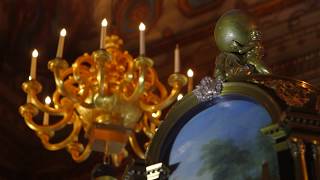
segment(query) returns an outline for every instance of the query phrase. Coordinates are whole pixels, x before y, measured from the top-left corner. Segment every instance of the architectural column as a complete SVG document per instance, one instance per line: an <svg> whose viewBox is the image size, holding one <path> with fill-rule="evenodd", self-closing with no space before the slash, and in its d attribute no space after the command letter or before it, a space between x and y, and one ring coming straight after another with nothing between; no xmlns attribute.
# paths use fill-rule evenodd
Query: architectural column
<svg viewBox="0 0 320 180"><path fill-rule="evenodd" d="M320 146L319 141L314 140L312 143L312 151L313 163L314 169L313 167L314 172L313 172L315 176L314 179L315 180L320 180Z"/></svg>
<svg viewBox="0 0 320 180"><path fill-rule="evenodd" d="M295 179L298 180L308 180L308 176L307 167L305 159L305 146L304 142L300 139L296 138L291 138L289 144L289 145L293 159L294 159L295 173Z"/></svg>

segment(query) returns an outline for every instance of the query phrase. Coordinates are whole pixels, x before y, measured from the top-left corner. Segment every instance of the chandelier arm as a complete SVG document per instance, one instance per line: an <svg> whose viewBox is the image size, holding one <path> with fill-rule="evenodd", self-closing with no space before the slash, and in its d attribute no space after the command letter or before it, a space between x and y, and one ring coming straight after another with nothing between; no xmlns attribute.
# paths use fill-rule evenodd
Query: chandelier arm
<svg viewBox="0 0 320 180"><path fill-rule="evenodd" d="M172 88L170 95L165 99L163 100L158 104L153 105L147 104L141 101L139 102L140 106L141 109L148 112L154 112L158 110L162 110L172 104L176 99L183 86L185 86L187 82L187 78L185 75L179 74L173 74L169 77L168 82L169 84Z"/></svg>
<svg viewBox="0 0 320 180"><path fill-rule="evenodd" d="M65 97L56 89L53 94L52 97L53 104L55 109L67 109L67 110L64 111L70 111L68 109L67 107L73 108L77 106L78 105L80 104L74 104L74 102L72 102L72 101L67 98L69 97Z"/></svg>
<svg viewBox="0 0 320 180"><path fill-rule="evenodd" d="M136 61L133 68L133 72L136 68L139 72L139 74L138 81L133 93L128 97L123 93L122 92L121 96L125 101L129 102L133 102L137 100L140 97L144 90L145 78L146 72L148 68L149 67L142 63L138 63L138 61Z"/></svg>
<svg viewBox="0 0 320 180"><path fill-rule="evenodd" d="M50 125L40 125L34 122L32 116L30 116L26 114L24 116L25 123L27 124L29 128L35 131L47 132L59 130L63 128L67 125L68 122L71 122L72 118L72 113L64 113L63 119L54 124Z"/></svg>
<svg viewBox="0 0 320 180"><path fill-rule="evenodd" d="M65 108L60 108L58 109L50 107L44 104L40 101L39 100L37 96L34 92L32 92L28 94L30 98L30 102L37 108L43 112L50 113L48 114L55 115L64 115L64 114L66 110Z"/></svg>
<svg viewBox="0 0 320 180"><path fill-rule="evenodd" d="M140 149L140 145L139 145L135 135L135 133L132 133L129 137L129 142L133 150L138 157L142 159L145 159L145 154L141 148Z"/></svg>
<svg viewBox="0 0 320 180"><path fill-rule="evenodd" d="M78 92L79 91L77 86L76 88L74 85L74 83L77 83L75 79L73 78L75 77L71 77L67 79L64 83L64 85L65 89L69 89L67 90L73 94L80 94L76 92L73 92L75 88ZM89 93L89 91L88 87L89 87L86 83L86 86L80 88L83 90L83 91L81 95L80 95L76 97L80 100L78 101L84 102L87 97Z"/></svg>
<svg viewBox="0 0 320 180"><path fill-rule="evenodd" d="M148 122L148 115L147 117L146 112L143 117L143 128L142 128L145 135L150 139L152 139L152 137L153 137L155 133L153 132L152 131Z"/></svg>
<svg viewBox="0 0 320 180"><path fill-rule="evenodd" d="M68 150L71 155L73 160L79 163L82 162L87 159L90 155L92 151L92 145L94 140L95 139L91 138L85 148L80 155L80 150L76 148L68 147Z"/></svg>
<svg viewBox="0 0 320 180"><path fill-rule="evenodd" d="M39 100L37 96L42 90L42 86L38 81L33 79L34 80L30 80L23 83L22 86L23 91L27 93L28 99L28 103L26 103L31 105L31 104L38 109L42 110L41 111L56 115L63 115L63 114L65 110L64 108L59 109L55 108L52 108L46 105L45 105L41 102Z"/></svg>
<svg viewBox="0 0 320 180"><path fill-rule="evenodd" d="M53 151L59 150L64 148L67 147L68 144L76 140L77 140L79 132L80 132L82 125L81 126L81 122L77 117L76 119L73 123L73 129L69 136L65 138L65 139L60 142L53 144L52 145L49 141L50 139L48 135L46 134L38 133L39 138L40 138L42 143L46 149Z"/></svg>
<svg viewBox="0 0 320 180"><path fill-rule="evenodd" d="M146 82L150 83L148 87L146 86L147 88L145 89L149 89L155 85L155 82L158 78L156 71L152 68L148 68L147 77Z"/></svg>
<svg viewBox="0 0 320 180"><path fill-rule="evenodd" d="M87 77L90 77L92 73L89 71L87 69L93 66L93 61L92 57L85 53L83 56L78 57L76 61L72 64L73 74L74 79L79 83L82 84L87 84ZM85 79L86 77L85 82L82 78L81 74L84 74ZM87 65L83 65L81 64L86 63L90 65L90 67L85 66Z"/></svg>
<svg viewBox="0 0 320 180"><path fill-rule="evenodd" d="M35 123L34 122L32 119L32 115L30 114L24 114L23 117L25 122L29 128L37 132L43 132L41 133L51 134L49 135L53 134L53 131L43 126L41 126Z"/></svg>
<svg viewBox="0 0 320 180"><path fill-rule="evenodd" d="M166 88L158 79L158 77L155 82L155 85L158 89L160 93L160 98L163 99L167 97L168 95L167 89Z"/></svg>
<svg viewBox="0 0 320 180"><path fill-rule="evenodd" d="M181 90L182 87L177 87L172 89L170 95L168 97L158 104L154 105L145 104L144 102L140 101L139 103L142 110L149 112L154 112L158 110L162 110L172 104L176 99L178 95Z"/></svg>
<svg viewBox="0 0 320 180"><path fill-rule="evenodd" d="M54 68L53 71L55 81L57 89L61 95L65 96L72 100L74 103L78 103L82 105L81 106L91 109L95 108L94 107L94 103L86 103L82 101L77 97L65 89L63 81L60 77L60 70L58 68Z"/></svg>
<svg viewBox="0 0 320 180"><path fill-rule="evenodd" d="M158 76L156 72L153 68L149 68L151 71L151 75L150 75L152 79L151 85L156 87L159 90L160 94L160 98L163 99L168 96L168 93L165 86L160 82Z"/></svg>
<svg viewBox="0 0 320 180"><path fill-rule="evenodd" d="M55 90L52 96L52 100L55 107L59 109L63 107L62 103L61 105L60 97L61 95L58 90Z"/></svg>

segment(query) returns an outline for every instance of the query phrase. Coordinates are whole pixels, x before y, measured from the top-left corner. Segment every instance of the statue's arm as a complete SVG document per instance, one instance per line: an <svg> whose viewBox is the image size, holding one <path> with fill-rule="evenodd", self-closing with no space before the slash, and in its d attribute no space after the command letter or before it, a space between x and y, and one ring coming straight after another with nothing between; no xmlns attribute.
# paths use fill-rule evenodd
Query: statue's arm
<svg viewBox="0 0 320 180"><path fill-rule="evenodd" d="M224 81L226 79L225 70L225 55L222 53L221 53L216 57L215 64L214 76L216 80L220 80Z"/></svg>
<svg viewBox="0 0 320 180"><path fill-rule="evenodd" d="M263 47L259 44L256 45L256 46L249 51L248 51L246 55L247 63L253 65L258 73L261 74L271 74L271 70L266 66L262 60L263 54Z"/></svg>

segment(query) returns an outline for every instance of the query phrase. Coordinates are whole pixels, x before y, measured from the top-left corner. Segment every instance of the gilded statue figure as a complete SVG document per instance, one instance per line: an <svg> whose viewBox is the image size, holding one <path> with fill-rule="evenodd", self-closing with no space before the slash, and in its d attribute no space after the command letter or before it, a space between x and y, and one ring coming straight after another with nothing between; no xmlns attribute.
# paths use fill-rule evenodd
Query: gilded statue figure
<svg viewBox="0 0 320 180"><path fill-rule="evenodd" d="M240 10L231 10L222 15L217 22L214 31L214 38L218 48L221 52L216 58L215 70L214 74L216 81L222 81L222 82L231 80L235 77L246 75L255 74L271 74L270 70L265 66L262 60L263 54L263 48L261 44L261 32L257 28L256 24L248 14Z"/></svg>

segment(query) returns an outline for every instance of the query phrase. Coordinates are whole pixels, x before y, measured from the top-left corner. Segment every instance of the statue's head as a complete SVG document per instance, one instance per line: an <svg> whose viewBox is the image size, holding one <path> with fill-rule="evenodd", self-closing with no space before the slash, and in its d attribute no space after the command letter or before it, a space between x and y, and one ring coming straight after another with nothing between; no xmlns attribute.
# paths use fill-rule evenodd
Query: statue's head
<svg viewBox="0 0 320 180"><path fill-rule="evenodd" d="M240 10L230 10L221 16L217 22L215 28L214 33L214 37L217 45L220 50L224 52L237 52L241 51L241 48L248 46L249 43L253 41L259 41L261 35L257 28L255 22L250 18L248 14Z"/></svg>

